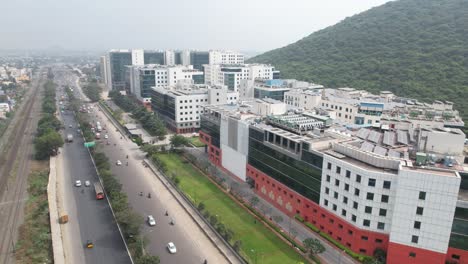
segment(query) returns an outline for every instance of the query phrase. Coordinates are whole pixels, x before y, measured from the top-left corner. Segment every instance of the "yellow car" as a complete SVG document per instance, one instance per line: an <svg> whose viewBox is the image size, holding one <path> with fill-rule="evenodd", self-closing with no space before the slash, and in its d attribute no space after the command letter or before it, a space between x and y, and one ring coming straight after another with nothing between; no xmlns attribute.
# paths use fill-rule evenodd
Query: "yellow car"
<svg viewBox="0 0 468 264"><path fill-rule="evenodd" d="M86 245L86 247L91 249L92 247L93 249L94 245L92 241L91 240L87 240Z"/></svg>

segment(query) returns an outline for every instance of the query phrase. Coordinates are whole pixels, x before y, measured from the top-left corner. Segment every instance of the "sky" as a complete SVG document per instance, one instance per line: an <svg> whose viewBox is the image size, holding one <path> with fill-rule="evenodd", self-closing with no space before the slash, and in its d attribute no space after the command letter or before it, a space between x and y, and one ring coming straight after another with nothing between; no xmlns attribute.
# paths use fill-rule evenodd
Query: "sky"
<svg viewBox="0 0 468 264"><path fill-rule="evenodd" d="M178 49L228 49L242 51L262 52L281 47L294 42L316 31L337 23L345 18L390 1L387 0L173 0L0 0L1 11L0 20L0 49L48 49L57 47L74 50L105 50L115 48Z"/></svg>

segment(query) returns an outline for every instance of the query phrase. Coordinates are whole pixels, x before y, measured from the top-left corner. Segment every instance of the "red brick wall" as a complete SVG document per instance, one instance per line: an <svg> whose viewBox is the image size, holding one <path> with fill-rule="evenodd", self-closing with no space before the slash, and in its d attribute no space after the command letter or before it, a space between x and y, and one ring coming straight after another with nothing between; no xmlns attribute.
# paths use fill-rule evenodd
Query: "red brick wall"
<svg viewBox="0 0 468 264"><path fill-rule="evenodd" d="M353 251L361 254L372 255L376 248L380 248L386 250L389 238L388 234L379 233L360 229L350 224L326 209L321 207L314 202L306 198L248 164L247 167L247 176L255 180L255 190L257 194L285 213L293 217L298 214L307 221L313 224L329 235L333 238L349 248ZM280 196L283 203L277 202Z"/></svg>
<svg viewBox="0 0 468 264"><path fill-rule="evenodd" d="M400 244L390 242L388 247L387 256L387 264L399 264L403 263L414 264L441 264L445 263L446 254L436 252L422 249ZM410 256L411 252L415 254L414 256Z"/></svg>
<svg viewBox="0 0 468 264"><path fill-rule="evenodd" d="M449 247L446 256L446 261L450 261L461 264L468 264L468 251ZM453 255L459 256L459 259L455 258L453 258Z"/></svg>
<svg viewBox="0 0 468 264"><path fill-rule="evenodd" d="M220 149L215 146L211 144L211 137L203 132L199 130L199 136L200 140L204 143L207 144L208 151L208 155L211 162L215 165L222 168L222 153L221 149Z"/></svg>

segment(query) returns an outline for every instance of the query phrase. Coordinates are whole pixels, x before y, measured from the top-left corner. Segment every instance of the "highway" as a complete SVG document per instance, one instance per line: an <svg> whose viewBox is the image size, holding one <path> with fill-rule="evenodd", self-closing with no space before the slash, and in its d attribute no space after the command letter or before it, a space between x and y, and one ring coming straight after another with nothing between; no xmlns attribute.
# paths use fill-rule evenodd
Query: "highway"
<svg viewBox="0 0 468 264"><path fill-rule="evenodd" d="M151 214L156 218L156 226L150 227L146 222L142 224L142 232L149 240L147 247L148 254L160 256L161 264L184 263L203 263L205 259L210 263L222 264L228 262L188 214L149 169L144 167L142 163L145 154L141 152L138 146L120 134L113 125L98 108L94 106L91 115L93 122L100 121L103 127L107 127L107 130L103 131L102 135L108 134L110 145L105 145L105 138L98 143L98 150L103 152L108 156L112 163L111 171L119 180L128 196L129 202L136 212L145 217ZM170 254L166 247L168 242L173 242L177 248L177 254ZM122 166L118 166L114 163L118 160L122 161ZM175 221L175 225L170 225L171 219ZM152 198L147 198L148 193L152 194ZM140 192L144 192L145 196L140 196ZM164 214L168 211L168 217Z"/></svg>
<svg viewBox="0 0 468 264"><path fill-rule="evenodd" d="M88 151L83 145L84 141L80 134L77 131L77 123L71 111L64 111L61 115L65 128L63 132L64 139L67 134L72 134L74 138L73 143L65 143L61 154L62 160L58 167L62 172L58 171L58 180L62 186L58 187L63 195L63 206L70 218L70 222L64 225L65 232L64 239L66 258L72 263L107 263L111 264L118 263L131 263L131 261L106 199L102 200L96 200L93 183L99 181L97 174ZM61 85L68 85L72 88L75 84L75 76L67 70L57 70L54 72L57 83ZM92 240L95 246L93 249L86 249L85 244L87 240ZM80 187L73 186L76 180L81 180L83 185ZM86 187L84 186L85 181L90 181L92 186ZM57 94L63 94L63 91ZM71 129L68 125L72 125Z"/></svg>

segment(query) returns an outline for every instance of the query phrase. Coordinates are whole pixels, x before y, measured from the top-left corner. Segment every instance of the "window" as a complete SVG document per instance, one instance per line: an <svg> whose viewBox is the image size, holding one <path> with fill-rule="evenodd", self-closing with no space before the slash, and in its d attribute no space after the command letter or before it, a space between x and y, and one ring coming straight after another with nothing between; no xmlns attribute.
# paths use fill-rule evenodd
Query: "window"
<svg viewBox="0 0 468 264"><path fill-rule="evenodd" d="M387 214L387 210L385 209L380 209L379 212L379 216L386 216Z"/></svg>
<svg viewBox="0 0 468 264"><path fill-rule="evenodd" d="M359 196L360 192L360 190L356 188L355 189L354 194L356 195L354 196Z"/></svg>
<svg viewBox="0 0 468 264"><path fill-rule="evenodd" d="M368 200L373 200L374 198L374 193L372 193L368 192L366 198Z"/></svg>
<svg viewBox="0 0 468 264"><path fill-rule="evenodd" d="M356 175L356 182L360 183L361 181L361 175Z"/></svg>
<svg viewBox="0 0 468 264"><path fill-rule="evenodd" d="M361 239L367 241L368 239L368 237L366 236L361 236Z"/></svg>
<svg viewBox="0 0 468 264"><path fill-rule="evenodd" d="M338 179L335 179L335 186L339 186L340 182Z"/></svg>
<svg viewBox="0 0 468 264"><path fill-rule="evenodd" d="M418 243L419 237L414 235L413 234L411 241L413 243L417 244Z"/></svg>
<svg viewBox="0 0 468 264"><path fill-rule="evenodd" d="M381 198L381 202L386 203L390 202L389 201L389 196L387 195L382 195Z"/></svg>
<svg viewBox="0 0 468 264"><path fill-rule="evenodd" d="M328 161L327 168L329 170L333 169L332 168L332 164L329 162Z"/></svg>
<svg viewBox="0 0 468 264"><path fill-rule="evenodd" d="M357 220L356 215L352 215L352 219L350 219L354 222L356 222L356 218Z"/></svg>
<svg viewBox="0 0 468 264"><path fill-rule="evenodd" d="M336 173L339 174L341 173L341 167L337 166L336 169Z"/></svg>
<svg viewBox="0 0 468 264"><path fill-rule="evenodd" d="M358 209L358 203L357 202L353 202L353 207L354 209Z"/></svg>
<svg viewBox="0 0 468 264"><path fill-rule="evenodd" d="M327 206L328 206L328 200L324 199L324 205Z"/></svg>
<svg viewBox="0 0 468 264"><path fill-rule="evenodd" d="M329 182L330 182L330 175L326 175L326 181Z"/></svg>
<svg viewBox="0 0 468 264"><path fill-rule="evenodd" d="M352 230L348 230L348 234L351 235L353 234L353 231Z"/></svg>
<svg viewBox="0 0 468 264"><path fill-rule="evenodd" d="M363 249L358 250L361 252L359 253L366 253L366 251L367 250Z"/></svg>
<svg viewBox="0 0 468 264"><path fill-rule="evenodd" d="M421 222L419 221L415 221L414 224L414 228L416 229L420 229L421 227Z"/></svg>
<svg viewBox="0 0 468 264"><path fill-rule="evenodd" d="M342 209L342 213L341 211L342 216L346 216L347 212L346 210Z"/></svg>
<svg viewBox="0 0 468 264"><path fill-rule="evenodd" d="M391 182L389 181L384 181L383 186L384 189L390 189L391 187Z"/></svg>
<svg viewBox="0 0 468 264"><path fill-rule="evenodd" d="M417 207L416 214L419 215L423 215L423 211L424 211L423 207Z"/></svg>
<svg viewBox="0 0 468 264"><path fill-rule="evenodd" d="M372 178L369 178L368 182L368 186L375 187L376 183L376 180Z"/></svg>
<svg viewBox="0 0 468 264"><path fill-rule="evenodd" d="M329 188L327 186L325 189L325 193L328 194L329 194Z"/></svg>
<svg viewBox="0 0 468 264"><path fill-rule="evenodd" d="M337 210L337 206L334 204L333 204L332 208L335 212Z"/></svg>
<svg viewBox="0 0 468 264"><path fill-rule="evenodd" d="M370 225L370 220L365 219L364 221L363 219L363 224L364 226L369 227Z"/></svg>
<svg viewBox="0 0 468 264"><path fill-rule="evenodd" d="M365 206L365 213L372 214L372 207L368 206Z"/></svg>
<svg viewBox="0 0 468 264"><path fill-rule="evenodd" d="M345 189L344 187L345 191L349 191L349 184L345 183Z"/></svg>
<svg viewBox="0 0 468 264"><path fill-rule="evenodd" d="M412 252L410 252L409 255L409 257L414 257L412 258L416 257L416 253Z"/></svg>
<svg viewBox="0 0 468 264"><path fill-rule="evenodd" d="M352 173L348 170L346 170L346 178L350 178L351 174Z"/></svg>
<svg viewBox="0 0 468 264"><path fill-rule="evenodd" d="M377 227L378 229L383 230L385 229L385 223L379 222L378 221Z"/></svg>
<svg viewBox="0 0 468 264"><path fill-rule="evenodd" d="M452 256L452 260L453 259L459 260L460 258L460 256L455 254L452 254L451 258Z"/></svg>
<svg viewBox="0 0 468 264"><path fill-rule="evenodd" d="M338 192L334 192L334 198L337 199L338 199Z"/></svg>
<svg viewBox="0 0 468 264"><path fill-rule="evenodd" d="M343 203L347 204L348 202L348 198L345 196L343 196Z"/></svg>
<svg viewBox="0 0 468 264"><path fill-rule="evenodd" d="M419 199L421 200L425 200L426 198L426 192L424 192L420 191L419 194Z"/></svg>
<svg viewBox="0 0 468 264"><path fill-rule="evenodd" d="M381 239L375 239L375 243L383 243L383 240Z"/></svg>

